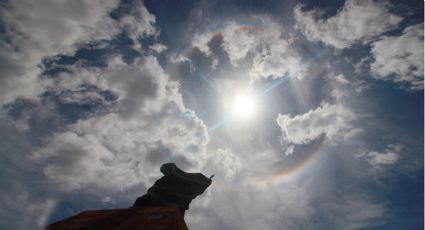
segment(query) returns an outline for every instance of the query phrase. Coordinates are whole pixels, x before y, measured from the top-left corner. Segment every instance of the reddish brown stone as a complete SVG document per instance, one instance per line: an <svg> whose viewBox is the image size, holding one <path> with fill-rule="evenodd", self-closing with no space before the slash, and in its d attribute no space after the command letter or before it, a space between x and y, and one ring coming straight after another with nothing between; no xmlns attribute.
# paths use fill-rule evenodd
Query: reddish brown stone
<svg viewBox="0 0 425 230"><path fill-rule="evenodd" d="M48 230L63 230L67 229L78 230L122 230L126 229L143 230L188 230L186 224L182 215L177 207L151 207L147 208L134 208L124 209L102 210L94 210L82 212L76 215L52 224L47 227Z"/></svg>

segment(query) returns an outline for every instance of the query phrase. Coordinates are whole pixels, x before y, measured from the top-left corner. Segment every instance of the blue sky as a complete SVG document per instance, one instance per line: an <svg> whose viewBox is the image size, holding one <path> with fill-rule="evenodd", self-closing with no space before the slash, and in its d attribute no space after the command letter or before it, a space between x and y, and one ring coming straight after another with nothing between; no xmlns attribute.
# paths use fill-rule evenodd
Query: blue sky
<svg viewBox="0 0 425 230"><path fill-rule="evenodd" d="M18 0L2 2L0 21L0 158L0 229L42 229L45 225L88 209L127 208L160 177L159 166L170 161L187 171L216 175L212 184L205 193L192 202L185 218L190 229L423 229L424 224L424 141L424 46L423 1L385 1L183 1L89 0L63 2Z"/></svg>

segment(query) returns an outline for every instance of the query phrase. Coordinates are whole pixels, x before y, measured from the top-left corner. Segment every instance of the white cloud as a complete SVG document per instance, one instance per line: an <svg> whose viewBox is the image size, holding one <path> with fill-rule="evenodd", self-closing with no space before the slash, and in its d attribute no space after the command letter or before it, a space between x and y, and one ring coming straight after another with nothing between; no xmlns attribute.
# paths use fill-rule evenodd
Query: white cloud
<svg viewBox="0 0 425 230"><path fill-rule="evenodd" d="M209 158L205 167L209 171L213 172L217 177L224 178L230 180L234 178L235 174L241 170L242 166L242 161L239 155L237 155L229 149L218 149L209 154Z"/></svg>
<svg viewBox="0 0 425 230"><path fill-rule="evenodd" d="M371 64L371 70L375 77L379 79L387 80L399 83L408 83L411 89L423 89L424 68L424 24L423 23L407 27L400 36L385 36L372 44L372 53L375 59Z"/></svg>
<svg viewBox="0 0 425 230"><path fill-rule="evenodd" d="M154 44L150 46L149 47L150 50L154 51L159 54L160 53L161 53L166 50L167 50L167 46L164 45L159 43L155 43L157 44Z"/></svg>
<svg viewBox="0 0 425 230"><path fill-rule="evenodd" d="M60 102L64 104L77 104L82 105L87 104L85 105L92 104L104 104L106 105L111 103L104 99L104 97L97 92L95 91L64 91L60 93L59 98Z"/></svg>
<svg viewBox="0 0 425 230"><path fill-rule="evenodd" d="M285 150L285 155L289 156L287 155L292 155L294 152L294 145L287 145L289 146L285 146L284 152Z"/></svg>
<svg viewBox="0 0 425 230"><path fill-rule="evenodd" d="M206 146L208 142L208 136L205 126L201 120L195 116L184 116L186 110L175 82L170 81L154 57L146 57L131 65L113 59L107 68L99 72L94 71L93 75L99 74L106 80L105 87L118 95L115 112L81 121L68 127L66 132L56 134L48 141L47 145L39 149L32 157L38 161L45 163L44 173L51 180L61 185L61 189L70 190L91 187L118 190L141 184L148 186L153 182L153 178L159 176L157 168L163 163L173 161L185 169L199 169L204 164L207 157Z"/></svg>
<svg viewBox="0 0 425 230"><path fill-rule="evenodd" d="M233 65L237 66L239 61L247 56L248 52L252 50L257 44L259 39L258 36L263 34L264 31L259 31L253 27L242 27L235 23L230 23L223 31L223 41L224 39L223 46L224 50L228 53L230 61ZM276 32L275 30L271 32Z"/></svg>
<svg viewBox="0 0 425 230"><path fill-rule="evenodd" d="M259 78L278 78L283 77L284 74L288 74L293 77L297 77L302 78L304 75L305 67L301 62L301 58L297 52L291 48L291 41L283 38L282 36L280 27L275 23L269 20L262 22L268 26L266 27L242 27L235 24L230 24L223 32L223 48L228 54L232 64L237 66L239 61L243 60L250 52L253 56L253 60L252 67L249 73L252 80Z"/></svg>
<svg viewBox="0 0 425 230"><path fill-rule="evenodd" d="M183 109L182 100L175 82L168 81L168 77L163 71L155 57L148 57L141 60L130 66L124 63L120 57L116 57L118 58L112 59L107 70L103 70L102 74L107 81L107 88L119 96L119 100L118 109L121 115L127 117L132 117L139 114L140 110L146 110L143 112L160 112L167 100L171 100L175 102L175 105ZM173 98L172 99L168 99L172 94Z"/></svg>
<svg viewBox="0 0 425 230"><path fill-rule="evenodd" d="M253 65L251 70L249 74L254 80L261 77L266 78L270 77L273 78L280 78L287 74L291 77L302 78L305 76L306 66L301 62L301 58L298 53L294 50L290 48L290 43L282 38L274 37L269 40L263 41L258 44L262 48L256 52L253 61Z"/></svg>
<svg viewBox="0 0 425 230"><path fill-rule="evenodd" d="M281 127L283 138L285 141L296 144L302 144L307 143L317 138L322 135L326 135L327 138L331 139L342 138L346 132L352 130L353 128L350 122L356 119L356 115L346 107L340 104L335 104L333 105L323 102L321 106L304 114L291 117L288 115L283 115L279 114L277 121L278 125Z"/></svg>
<svg viewBox="0 0 425 230"><path fill-rule="evenodd" d="M388 165L392 165L394 164L400 159L402 150L403 150L403 146L401 145L395 144L397 145L390 145L382 152L373 151L369 152L365 152L359 155L359 157L364 157L372 166L377 167Z"/></svg>
<svg viewBox="0 0 425 230"><path fill-rule="evenodd" d="M338 74L340 75L335 76L335 80L339 83L343 85L348 84L349 82L343 74Z"/></svg>
<svg viewBox="0 0 425 230"><path fill-rule="evenodd" d="M252 27L242 26L234 22L228 23L221 33L223 37L222 47L226 52L233 66L239 66L248 56L252 55L252 68L248 71L252 81L258 78L279 78L287 74L293 77L297 77L302 78L305 74L306 67L302 64L300 56L296 50L291 47L292 42L288 39L283 38L280 26L270 20L265 19L261 19L265 26L259 27ZM191 44L197 47L208 56L212 53L208 45L208 43L214 35L213 33L205 33L201 34L196 34Z"/></svg>
<svg viewBox="0 0 425 230"><path fill-rule="evenodd" d="M370 159L368 160L370 164L374 166L381 165L389 165L393 164L397 161L399 156L394 152L387 152L383 153L375 152L371 152L367 154Z"/></svg>
<svg viewBox="0 0 425 230"><path fill-rule="evenodd" d="M117 21L109 17L109 13L118 6L119 1L115 0L101 1L92 1L86 0L82 1L58 2L45 0L36 2L24 0L9 2L6 7L0 9L2 22L5 27L5 35L0 42L0 66L2 77L0 81L0 103L2 104L10 102L19 97L33 99L44 90L36 78L40 73L40 69L36 66L41 64L42 59L54 55L74 52L78 46L95 40L110 39L124 29L132 38L142 35L155 33L153 26L154 16L150 14L142 4L136 5L133 12Z"/></svg>
<svg viewBox="0 0 425 230"><path fill-rule="evenodd" d="M294 12L296 21L296 27L302 31L310 41L320 41L328 45L341 49L349 47L356 43L363 43L367 42L386 31L390 30L400 22L402 18L396 15L390 13L388 4L383 2L367 0L347 0L341 10L335 15L326 19L322 19L322 12L315 10L303 12L300 5L296 6Z"/></svg>
<svg viewBox="0 0 425 230"><path fill-rule="evenodd" d="M212 54L211 53L208 43L211 39L213 37L213 33L196 33L193 38L192 41L192 46L194 47L198 47L200 51L204 53L208 56Z"/></svg>
<svg viewBox="0 0 425 230"><path fill-rule="evenodd" d="M146 35L156 35L160 32L156 30L154 26L155 20L155 16L149 13L149 12L146 8L141 1L133 1L134 6L132 6L132 11L128 14L124 15L123 17L119 19L118 24L120 29L124 29L127 33L135 42L137 47L139 43L137 39Z"/></svg>

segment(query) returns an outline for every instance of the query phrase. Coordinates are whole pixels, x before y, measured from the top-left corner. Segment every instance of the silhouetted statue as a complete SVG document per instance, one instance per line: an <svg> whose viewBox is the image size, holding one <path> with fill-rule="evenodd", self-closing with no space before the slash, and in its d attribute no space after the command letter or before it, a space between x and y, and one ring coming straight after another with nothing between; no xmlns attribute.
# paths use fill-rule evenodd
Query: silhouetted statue
<svg viewBox="0 0 425 230"><path fill-rule="evenodd" d="M163 177L156 181L152 187L148 189L147 194L137 198L132 208L136 208L158 206L178 206L183 215L189 208L190 202L197 196L203 193L212 182L213 175L209 178L200 173L187 173L178 168L174 163L166 163L161 166L160 170L164 175Z"/></svg>

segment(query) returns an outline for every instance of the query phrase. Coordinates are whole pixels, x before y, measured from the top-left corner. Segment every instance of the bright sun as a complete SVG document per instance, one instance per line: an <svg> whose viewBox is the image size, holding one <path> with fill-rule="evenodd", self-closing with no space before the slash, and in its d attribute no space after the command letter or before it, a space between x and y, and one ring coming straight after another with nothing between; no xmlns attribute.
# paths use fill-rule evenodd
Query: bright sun
<svg viewBox="0 0 425 230"><path fill-rule="evenodd" d="M233 111L234 115L243 118L247 118L252 117L253 114L255 109L255 100L252 96L244 94L240 94L235 97L233 105Z"/></svg>

